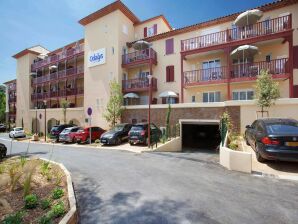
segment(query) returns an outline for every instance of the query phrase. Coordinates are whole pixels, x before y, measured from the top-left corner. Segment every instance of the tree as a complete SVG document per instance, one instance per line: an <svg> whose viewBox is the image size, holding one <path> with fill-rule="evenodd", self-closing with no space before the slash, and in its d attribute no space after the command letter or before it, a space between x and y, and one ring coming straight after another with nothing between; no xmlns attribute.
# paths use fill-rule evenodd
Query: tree
<svg viewBox="0 0 298 224"><path fill-rule="evenodd" d="M257 78L256 87L255 85L256 91L257 104L261 109L262 116L263 118L264 108L269 108L280 95L279 87L278 82L273 81L272 76L266 71L262 70L258 76Z"/></svg>
<svg viewBox="0 0 298 224"><path fill-rule="evenodd" d="M61 106L63 110L63 117L64 123L65 125L67 123L66 119L67 121L66 117L67 111L68 106L69 108L69 102L66 100L62 100L61 102Z"/></svg>
<svg viewBox="0 0 298 224"><path fill-rule="evenodd" d="M168 104L168 108L166 118L166 138L167 140L170 136L170 120L171 110L171 106L172 105Z"/></svg>
<svg viewBox="0 0 298 224"><path fill-rule="evenodd" d="M110 96L109 100L107 104L105 113L103 115L107 122L111 124L109 125L112 127L114 127L118 120L119 121L121 118L121 116L124 109L122 106L123 104L123 96L120 84L114 80L110 82Z"/></svg>
<svg viewBox="0 0 298 224"><path fill-rule="evenodd" d="M0 92L0 121L1 123L5 122L6 118L6 97L5 92L1 91Z"/></svg>

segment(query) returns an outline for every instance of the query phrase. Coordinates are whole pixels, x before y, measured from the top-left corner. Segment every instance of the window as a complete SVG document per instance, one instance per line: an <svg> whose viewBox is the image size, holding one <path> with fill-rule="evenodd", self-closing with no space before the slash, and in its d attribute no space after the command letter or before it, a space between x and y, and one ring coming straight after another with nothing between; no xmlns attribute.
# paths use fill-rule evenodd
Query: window
<svg viewBox="0 0 298 224"><path fill-rule="evenodd" d="M203 62L202 64L203 74L203 78L202 76L203 81L210 80L216 80L221 78L221 70L220 65L221 67L220 60L218 59L214 60L212 60Z"/></svg>
<svg viewBox="0 0 298 224"><path fill-rule="evenodd" d="M166 69L166 82L174 82L174 65L169 65L171 66L167 66Z"/></svg>
<svg viewBox="0 0 298 224"><path fill-rule="evenodd" d="M252 90L235 90L237 91L233 91L232 95L232 99L235 100L253 100L254 95L254 91Z"/></svg>
<svg viewBox="0 0 298 224"><path fill-rule="evenodd" d="M179 98L171 97L163 97L162 100L162 104L174 104L179 103Z"/></svg>
<svg viewBox="0 0 298 224"><path fill-rule="evenodd" d="M203 95L203 102L220 102L220 92L204 92Z"/></svg>
<svg viewBox="0 0 298 224"><path fill-rule="evenodd" d="M271 54L267 54L269 55L266 55L266 62L270 62L271 60Z"/></svg>
<svg viewBox="0 0 298 224"><path fill-rule="evenodd" d="M149 37L157 34L157 24L155 24L151 27L145 27L144 30L144 37L148 37L147 36Z"/></svg>
<svg viewBox="0 0 298 224"><path fill-rule="evenodd" d="M190 100L194 103L196 101L195 96L192 96L192 100Z"/></svg>
<svg viewBox="0 0 298 224"><path fill-rule="evenodd" d="M174 52L174 39L173 38L165 40L165 53L166 55L171 54L175 53Z"/></svg>
<svg viewBox="0 0 298 224"><path fill-rule="evenodd" d="M123 24L122 28L122 32L127 35L128 35L128 27L127 26Z"/></svg>

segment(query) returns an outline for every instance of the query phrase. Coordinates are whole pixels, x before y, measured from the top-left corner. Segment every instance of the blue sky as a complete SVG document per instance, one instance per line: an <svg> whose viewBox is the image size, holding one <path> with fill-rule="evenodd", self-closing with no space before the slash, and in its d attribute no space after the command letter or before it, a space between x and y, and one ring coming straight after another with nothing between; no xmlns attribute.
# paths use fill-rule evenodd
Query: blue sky
<svg viewBox="0 0 298 224"><path fill-rule="evenodd" d="M0 83L10 80L15 78L16 66L15 60L11 56L26 48L39 44L50 50L56 49L83 37L83 28L77 21L89 14L114 1L112 0L44 0L39 1L33 0L1 0L0 5ZM174 28L178 28L222 16L252 8L273 1L271 0L210 0L206 1L192 0L122 0L141 20L149 18L160 14L164 14Z"/></svg>

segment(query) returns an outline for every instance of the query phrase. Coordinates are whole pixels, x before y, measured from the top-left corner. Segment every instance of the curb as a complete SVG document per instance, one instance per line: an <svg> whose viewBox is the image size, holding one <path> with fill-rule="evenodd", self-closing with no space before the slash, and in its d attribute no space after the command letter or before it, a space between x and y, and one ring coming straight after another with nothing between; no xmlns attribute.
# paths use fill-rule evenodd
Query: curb
<svg viewBox="0 0 298 224"><path fill-rule="evenodd" d="M276 179L287 180L294 181L298 181L298 174L297 176L289 175L280 175L265 173L258 171L252 171L252 175L258 177L263 177Z"/></svg>
<svg viewBox="0 0 298 224"><path fill-rule="evenodd" d="M76 203L76 199L73 187L73 185L70 173L65 167L63 164L55 162L54 161L42 158L39 159L58 165L64 172L66 176L67 182L68 197L70 209L67 213L59 223L60 224L77 224L78 222L78 215Z"/></svg>

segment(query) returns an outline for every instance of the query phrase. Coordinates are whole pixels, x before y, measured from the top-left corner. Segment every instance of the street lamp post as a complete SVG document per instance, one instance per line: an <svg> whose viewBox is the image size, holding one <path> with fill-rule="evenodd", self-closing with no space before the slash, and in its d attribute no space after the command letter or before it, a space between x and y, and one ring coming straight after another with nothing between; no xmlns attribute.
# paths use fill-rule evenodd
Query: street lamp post
<svg viewBox="0 0 298 224"><path fill-rule="evenodd" d="M151 129L150 125L151 121L151 115L150 117L151 113L150 115L151 109L151 104L152 92L151 88L152 84L152 76L151 74L147 76L147 77L149 81L149 92L148 107L148 148L150 148L151 142Z"/></svg>
<svg viewBox="0 0 298 224"><path fill-rule="evenodd" d="M44 125L45 129L44 127L45 142L46 142L47 135L47 131L45 130L47 130L46 117L47 102L47 100L42 101L44 102L44 114L45 112L44 117Z"/></svg>
<svg viewBox="0 0 298 224"><path fill-rule="evenodd" d="M37 105L35 108L35 134L37 134Z"/></svg>

